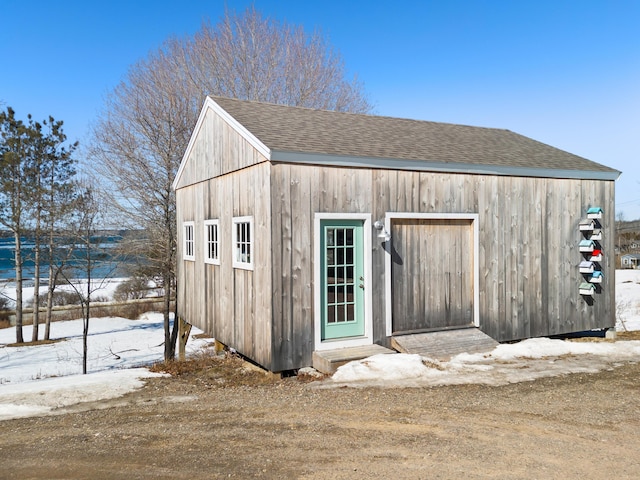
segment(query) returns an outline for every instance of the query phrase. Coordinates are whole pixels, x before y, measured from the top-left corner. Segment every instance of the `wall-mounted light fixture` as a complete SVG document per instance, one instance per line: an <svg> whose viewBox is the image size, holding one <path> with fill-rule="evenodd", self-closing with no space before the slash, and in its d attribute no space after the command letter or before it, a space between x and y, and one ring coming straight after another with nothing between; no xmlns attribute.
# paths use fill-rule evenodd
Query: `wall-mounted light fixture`
<svg viewBox="0 0 640 480"><path fill-rule="evenodd" d="M383 239L385 243L391 240L391 236L389 232L388 233L386 229L383 222L379 220L374 223L374 228L379 231L378 238Z"/></svg>

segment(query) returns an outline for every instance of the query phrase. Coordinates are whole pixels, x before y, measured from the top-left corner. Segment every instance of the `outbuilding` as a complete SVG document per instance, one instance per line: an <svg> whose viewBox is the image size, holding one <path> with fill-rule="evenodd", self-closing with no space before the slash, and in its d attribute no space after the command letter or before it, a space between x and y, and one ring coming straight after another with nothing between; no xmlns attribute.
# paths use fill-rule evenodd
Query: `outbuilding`
<svg viewBox="0 0 640 480"><path fill-rule="evenodd" d="M626 254L621 256L621 264L622 268L632 268L632 269L640 267L640 254Z"/></svg>
<svg viewBox="0 0 640 480"><path fill-rule="evenodd" d="M479 331L499 342L613 327L615 323L614 260L614 187L620 172L507 130L310 109L217 97L207 97L174 182L177 200L178 242L178 316L274 373L313 365L314 353L377 345L389 348L405 336L444 331Z"/></svg>

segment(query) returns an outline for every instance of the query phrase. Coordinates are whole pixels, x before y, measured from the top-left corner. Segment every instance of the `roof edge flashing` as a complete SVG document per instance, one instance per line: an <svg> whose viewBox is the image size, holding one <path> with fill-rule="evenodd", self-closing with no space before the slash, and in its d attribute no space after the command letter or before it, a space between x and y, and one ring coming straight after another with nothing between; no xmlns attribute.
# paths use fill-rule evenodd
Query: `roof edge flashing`
<svg viewBox="0 0 640 480"><path fill-rule="evenodd" d="M431 160L415 160L388 158L345 156L272 150L270 160L276 162L359 168L365 168L405 170L431 172L462 173L470 174L554 178L600 180L616 181L622 172L616 170L608 171L559 169L524 167L435 161Z"/></svg>

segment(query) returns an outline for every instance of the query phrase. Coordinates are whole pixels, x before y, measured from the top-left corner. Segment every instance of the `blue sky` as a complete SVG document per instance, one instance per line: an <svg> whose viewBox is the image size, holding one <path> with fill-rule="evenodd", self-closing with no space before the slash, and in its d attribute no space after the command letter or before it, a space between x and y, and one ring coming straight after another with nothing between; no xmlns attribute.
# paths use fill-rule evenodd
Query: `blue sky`
<svg viewBox="0 0 640 480"><path fill-rule="evenodd" d="M168 36L192 35L206 18L216 23L226 7L241 11L253 3L262 14L322 31L343 55L349 74L358 74L375 106L376 114L508 129L623 171L616 188L616 208L628 220L640 217L640 1L584 0L491 1L487 0L394 1L234 0L221 1L187 0L36 1L0 0L0 102L13 107L21 119L29 112L38 120L50 115L64 121L69 137L83 142L105 96L124 77L130 65L161 45Z"/></svg>

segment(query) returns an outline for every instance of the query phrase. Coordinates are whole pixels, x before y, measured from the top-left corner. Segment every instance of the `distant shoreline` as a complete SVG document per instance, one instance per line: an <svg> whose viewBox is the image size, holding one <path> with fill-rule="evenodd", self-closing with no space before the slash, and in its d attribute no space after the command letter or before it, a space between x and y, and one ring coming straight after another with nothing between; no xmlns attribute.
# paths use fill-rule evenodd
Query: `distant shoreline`
<svg viewBox="0 0 640 480"><path fill-rule="evenodd" d="M130 264L117 254L114 249L127 237L139 234L133 231L117 230L107 229L96 231L92 238L92 249L96 249L92 255L94 264L91 275L98 278L103 277L116 277L123 276L123 267ZM67 239L67 244L57 245L59 257L67 257L66 266L69 277L81 279L86 277L86 268L83 267L85 250L82 245L78 245L71 239ZM15 281L15 268L14 264L15 244L13 236L4 231L0 231L0 281L11 280ZM33 283L34 271L35 269L33 259L34 239L28 236L22 237L23 275L25 281L29 280ZM49 265L44 250L40 266L42 274L48 276ZM71 248L72 256L67 252Z"/></svg>
<svg viewBox="0 0 640 480"><path fill-rule="evenodd" d="M91 295L104 296L112 299L117 286L125 281L130 277L121 277L116 276L107 278L93 278L92 283L96 288ZM0 278L0 295L15 303L16 295L16 287L14 282L4 280ZM70 283L58 284L55 291L73 291L72 285L80 286L86 284L86 279L79 278L77 279L72 279ZM23 299L26 303L33 299L34 293L34 287L32 282L31 285L23 285ZM47 285L42 283L40 289L41 295L47 291Z"/></svg>

